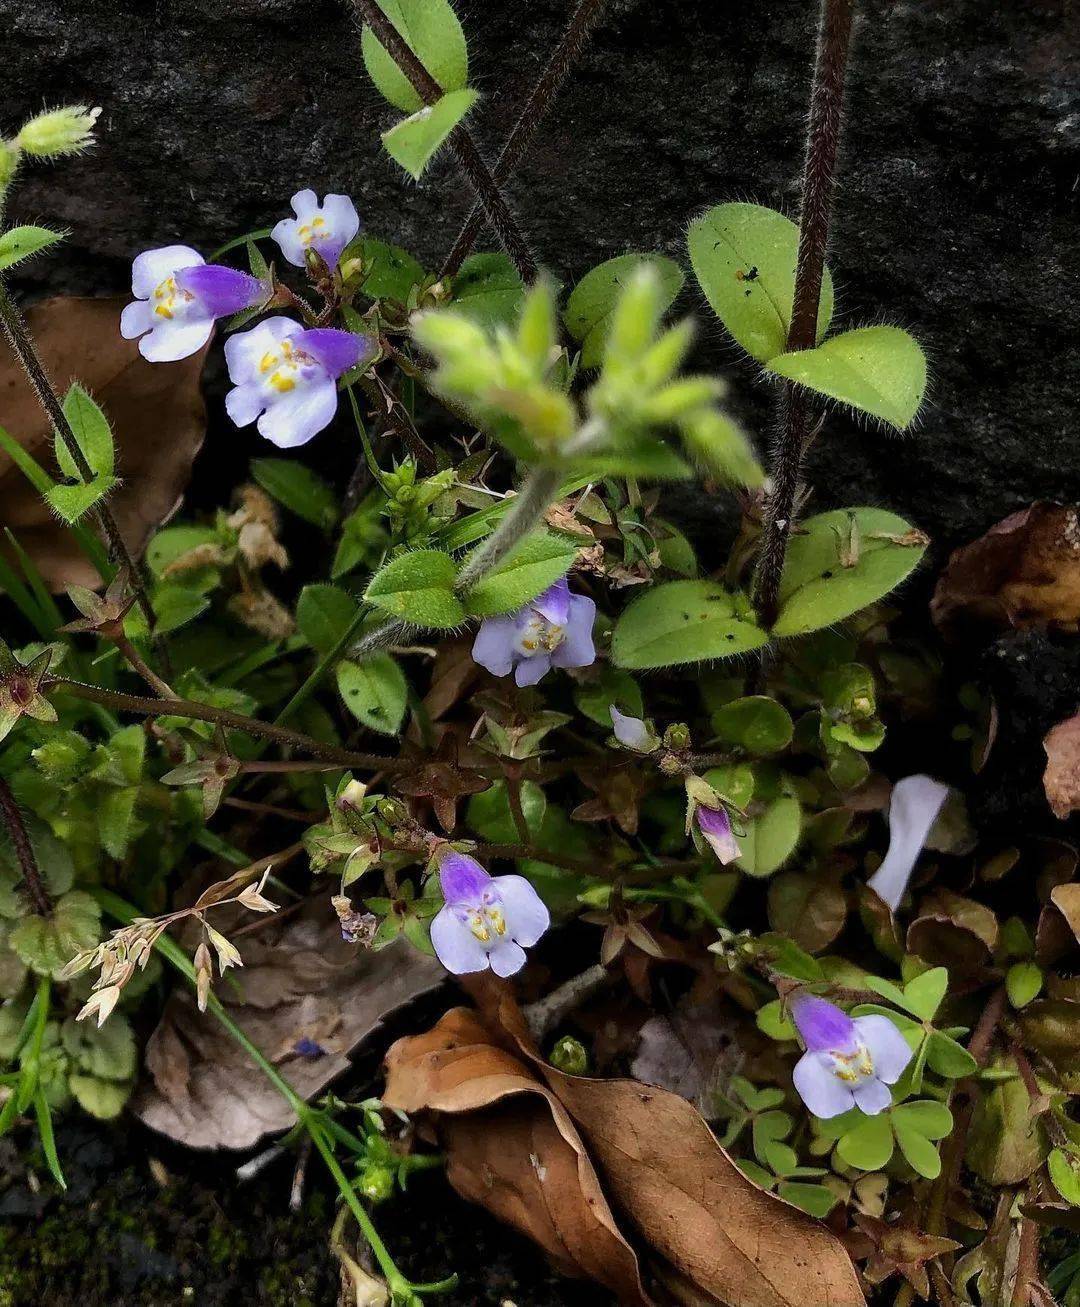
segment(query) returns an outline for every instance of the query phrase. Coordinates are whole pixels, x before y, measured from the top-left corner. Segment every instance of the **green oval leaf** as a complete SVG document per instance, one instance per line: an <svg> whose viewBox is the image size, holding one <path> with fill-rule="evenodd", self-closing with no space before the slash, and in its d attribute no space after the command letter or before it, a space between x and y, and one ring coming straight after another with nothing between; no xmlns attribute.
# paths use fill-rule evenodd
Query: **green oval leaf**
<svg viewBox="0 0 1080 1307"><path fill-rule="evenodd" d="M325 655L335 647L356 616L358 606L355 599L340 587L328 584L313 584L304 587L297 602L296 613L297 624L301 634L319 653Z"/></svg>
<svg viewBox="0 0 1080 1307"><path fill-rule="evenodd" d="M658 272L660 312L665 311L672 304L684 285L685 277L678 265L671 258L651 253L631 253L608 260L586 273L571 292L563 314L564 322L570 334L581 346L581 365L586 368L599 367L610 327L612 313L623 289L636 270L644 266L653 266Z"/></svg>
<svg viewBox="0 0 1080 1307"><path fill-rule="evenodd" d="M882 325L855 329L833 337L811 350L784 353L765 361L769 371L882 420L902 431L909 426L921 406L927 384L927 367L924 353L916 340L900 328Z"/></svg>
<svg viewBox="0 0 1080 1307"><path fill-rule="evenodd" d="M364 725L383 734L394 735L400 727L406 711L408 687L404 674L391 655L379 652L359 664L349 661L339 663L336 672L338 690L351 713Z"/></svg>
<svg viewBox="0 0 1080 1307"><path fill-rule="evenodd" d="M484 576L464 597L465 608L471 616L484 617L514 612L520 609L566 575L576 555L576 547L566 540L546 531L538 531L525 538L496 569Z"/></svg>
<svg viewBox="0 0 1080 1307"><path fill-rule="evenodd" d="M115 469L114 443L111 428L105 414L91 396L78 382L73 382L63 400L63 410L81 451L94 473L111 477ZM64 441L55 434L55 450L58 464L63 474L69 478L81 481L82 475Z"/></svg>
<svg viewBox="0 0 1080 1307"><path fill-rule="evenodd" d="M789 744L793 735L793 723L786 709L774 699L763 695L739 698L723 706L713 713L711 720L713 728L721 741L737 745L752 753L761 755L779 752Z"/></svg>
<svg viewBox="0 0 1080 1307"><path fill-rule="evenodd" d="M780 612L772 634L778 636L792 636L834 625L885 596L907 577L921 559L929 542L899 516L877 508L838 509L805 520L790 541L780 588Z"/></svg>
<svg viewBox="0 0 1080 1307"><path fill-rule="evenodd" d="M748 821L745 834L736 837L741 853L734 865L749 875L760 878L771 875L779 869L795 849L801 832L801 807L798 800L791 796L781 796L768 803L763 812Z"/></svg>
<svg viewBox="0 0 1080 1307"><path fill-rule="evenodd" d="M929 1139L935 1140L943 1138L950 1133L953 1127L953 1119L949 1108L943 1103L930 1099L921 1099L900 1104L892 1110L894 1126L898 1133L902 1130L915 1132Z"/></svg>
<svg viewBox="0 0 1080 1307"><path fill-rule="evenodd" d="M452 283L452 302L455 309L476 324L488 328L501 324L509 324L518 317L525 294L524 285L519 274L505 253L480 253L467 258Z"/></svg>
<svg viewBox="0 0 1080 1307"><path fill-rule="evenodd" d="M837 1153L844 1162L864 1171L878 1171L887 1164L894 1151L894 1141L892 1128L888 1116L883 1113L879 1115L865 1118L840 1138L837 1145Z"/></svg>
<svg viewBox="0 0 1080 1307"><path fill-rule="evenodd" d="M465 609L453 590L457 575L457 567L450 556L437 550L426 549L409 552L391 560L371 581L364 596L370 603L403 620L418 626L443 629L458 625L466 619Z"/></svg>
<svg viewBox="0 0 1080 1307"><path fill-rule="evenodd" d="M63 239L63 234L37 225L23 225L11 229L0 235L0 270L5 269Z"/></svg>
<svg viewBox="0 0 1080 1307"><path fill-rule="evenodd" d="M780 213L756 204L730 203L714 207L690 224L688 246L693 270L714 312L737 342L755 359L764 364L785 350L791 316L799 235L798 226ZM817 339L821 340L831 320L833 305L832 276L825 270L819 307Z"/></svg>
<svg viewBox="0 0 1080 1307"><path fill-rule="evenodd" d="M461 90L468 80L468 51L462 26L448 0L377 0L379 6L444 92ZM422 107L422 100L408 79L369 28L365 26L362 32L362 52L366 69L378 90L394 107L411 114Z"/></svg>
<svg viewBox="0 0 1080 1307"><path fill-rule="evenodd" d="M616 665L630 670L665 667L730 656L761 647L769 637L752 621L749 605L744 596L736 595L713 581L690 580L672 582L656 586L632 602L616 623L612 641L612 656Z"/></svg>
<svg viewBox="0 0 1080 1307"><path fill-rule="evenodd" d="M325 481L301 463L279 458L260 458L252 461L250 468L252 477L259 486L285 507L311 524L328 531L334 526L339 514L337 499L333 490Z"/></svg>
<svg viewBox="0 0 1080 1307"><path fill-rule="evenodd" d="M381 140L388 154L414 179L419 180L427 165L445 142L451 133L472 107L478 97L477 92L468 88L449 92L433 105L422 107L381 135Z"/></svg>
<svg viewBox="0 0 1080 1307"><path fill-rule="evenodd" d="M368 236L360 236L344 253L341 261L343 265L350 257L360 257L363 263L363 279L360 289L363 294L375 299L390 298L407 305L411 289L424 279L424 269L415 258L403 249Z"/></svg>
<svg viewBox="0 0 1080 1307"><path fill-rule="evenodd" d="M912 1168L920 1175L928 1179L935 1179L941 1172L941 1160L937 1149L930 1139L916 1130L902 1126L898 1120L895 1124L896 1139L904 1157Z"/></svg>

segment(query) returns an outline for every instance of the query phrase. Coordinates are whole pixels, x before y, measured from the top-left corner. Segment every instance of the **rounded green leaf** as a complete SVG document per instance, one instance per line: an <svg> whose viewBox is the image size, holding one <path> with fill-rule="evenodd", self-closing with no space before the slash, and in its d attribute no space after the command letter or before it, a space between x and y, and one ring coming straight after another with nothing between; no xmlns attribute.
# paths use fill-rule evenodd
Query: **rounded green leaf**
<svg viewBox="0 0 1080 1307"><path fill-rule="evenodd" d="M433 105L426 105L382 134L381 139L385 150L405 171L418 181L431 160L472 107L479 95L469 87L446 93Z"/></svg>
<svg viewBox="0 0 1080 1307"><path fill-rule="evenodd" d="M919 1174L928 1179L935 1179L941 1172L941 1160L937 1148L926 1136L911 1128L901 1125L898 1120L894 1126L897 1141L903 1155L913 1169Z"/></svg>
<svg viewBox="0 0 1080 1307"><path fill-rule="evenodd" d="M765 361L768 371L877 418L901 430L909 426L922 404L927 384L927 366L924 353L916 340L900 328L882 325L855 329L832 337L814 349L781 354Z"/></svg>
<svg viewBox="0 0 1080 1307"><path fill-rule="evenodd" d="M513 815L505 782L499 781L485 791L470 797L467 810L467 822L470 828L484 839L494 843L517 843L520 838ZM547 809L547 799L543 790L533 782L525 781L521 787L521 805L527 828L535 834L539 830Z"/></svg>
<svg viewBox="0 0 1080 1307"><path fill-rule="evenodd" d="M453 589L457 576L457 567L449 555L437 550L423 549L404 554L390 561L372 580L364 596L371 604L413 625L439 629L460 625L466 618L465 610Z"/></svg>
<svg viewBox="0 0 1080 1307"><path fill-rule="evenodd" d="M413 256L401 248L368 236L360 236L348 248L342 258L343 265L350 257L360 257L363 265L363 280L360 287L363 294L375 299L390 298L407 305L411 289L424 279L424 269Z"/></svg>
<svg viewBox="0 0 1080 1307"><path fill-rule="evenodd" d="M927 1036L926 1051L927 1062L933 1071L947 1079L958 1079L974 1074L978 1066L975 1058L955 1040L939 1031L934 1031Z"/></svg>
<svg viewBox="0 0 1080 1307"><path fill-rule="evenodd" d="M864 1119L840 1138L837 1145L837 1152L844 1162L864 1171L878 1171L886 1165L892 1156L894 1149L893 1131L887 1113L883 1113Z"/></svg>
<svg viewBox="0 0 1080 1307"><path fill-rule="evenodd" d="M690 580L672 582L654 587L635 600L620 617L613 632L612 657L617 666L629 669L659 668L730 656L760 647L767 642L767 635L749 616L749 605L745 600L712 581Z"/></svg>
<svg viewBox="0 0 1080 1307"><path fill-rule="evenodd" d="M821 1219L828 1215L838 1200L838 1196L824 1186L798 1182L783 1182L778 1187L777 1192L780 1197L814 1217Z"/></svg>
<svg viewBox="0 0 1080 1307"><path fill-rule="evenodd" d="M1050 1177L1060 1196L1069 1204L1080 1207L1080 1153L1071 1148L1067 1151L1062 1148L1056 1148L1049 1154L1048 1165Z"/></svg>
<svg viewBox="0 0 1080 1307"><path fill-rule="evenodd" d="M524 299L524 285L520 276L507 256L501 252L475 254L466 259L452 281L452 307L475 324L485 327L509 324L517 318Z"/></svg>
<svg viewBox="0 0 1080 1307"><path fill-rule="evenodd" d="M124 1081L111 1081L88 1075L72 1074L69 1079L68 1084L72 1094L83 1110L100 1120L111 1120L119 1116L134 1088L134 1080Z"/></svg>
<svg viewBox="0 0 1080 1307"><path fill-rule="evenodd" d="M780 588L780 611L772 633L777 636L792 636L832 626L880 599L902 582L920 562L928 541L899 516L878 508L837 509L807 519L791 537Z"/></svg>
<svg viewBox="0 0 1080 1307"><path fill-rule="evenodd" d="M792 307L799 235L798 226L780 213L749 202L718 205L691 223L688 235L689 256L696 276L712 308L730 334L755 359L765 364L786 349ZM833 311L833 285L828 269L824 274L819 305L817 339L821 339L828 327Z"/></svg>
<svg viewBox="0 0 1080 1307"><path fill-rule="evenodd" d="M794 1025L788 1018L783 1015L781 1000L777 999L767 1003L757 1011L755 1019L759 1030L771 1039L778 1041L796 1040L796 1031Z"/></svg>
<svg viewBox="0 0 1080 1307"><path fill-rule="evenodd" d="M468 80L468 51L462 26L448 0L377 0L379 6L444 92L462 89ZM369 28L365 26L362 32L362 51L366 69L378 90L395 107L409 113L421 108L423 102L411 83Z"/></svg>
<svg viewBox="0 0 1080 1307"><path fill-rule="evenodd" d="M1006 976L1006 990L1011 1005L1017 1009L1024 1007L1035 999L1043 988L1043 972L1034 962L1022 961L1013 964L1009 969Z"/></svg>
<svg viewBox="0 0 1080 1307"><path fill-rule="evenodd" d="M565 539L545 531L537 531L528 536L492 571L475 584L462 598L466 609L471 616L485 617L518 611L565 575L576 557L576 547Z"/></svg>
<svg viewBox="0 0 1080 1307"><path fill-rule="evenodd" d="M334 585L321 583L305 586L298 599L296 611L297 624L301 634L321 655L333 649L356 617L358 607L355 599L343 589Z"/></svg>
<svg viewBox="0 0 1080 1307"><path fill-rule="evenodd" d="M99 1029L94 1022L78 1022L72 1016L66 1019L61 1028L61 1041L65 1051L81 1070L100 1079L112 1081L128 1080L134 1077L138 1062L136 1042L129 1023L123 1015L115 1014Z"/></svg>
<svg viewBox="0 0 1080 1307"><path fill-rule="evenodd" d="M934 1018L947 992L949 979L948 970L944 967L935 967L909 981L904 988L904 1006L916 1016L928 1021Z"/></svg>
<svg viewBox="0 0 1080 1307"><path fill-rule="evenodd" d="M683 272L672 259L656 254L631 253L608 260L589 271L577 284L569 296L563 315L568 332L581 346L581 365L586 368L599 367L610 328L612 313L623 289L638 268L648 265L656 268L658 276L658 301L661 312L670 307L686 282Z"/></svg>
<svg viewBox="0 0 1080 1307"><path fill-rule="evenodd" d="M915 1132L929 1139L937 1140L949 1134L953 1127L953 1119L949 1108L943 1103L930 1099L922 1099L900 1104L892 1110L893 1125L899 1134L901 1129Z"/></svg>
<svg viewBox="0 0 1080 1307"><path fill-rule="evenodd" d="M793 723L786 709L775 700L767 696L757 695L735 700L723 706L712 715L712 727L721 741L737 745L754 754L764 755L781 751L790 743L793 733Z"/></svg>
<svg viewBox="0 0 1080 1307"><path fill-rule="evenodd" d="M599 680L575 687L574 700L577 707L584 715L608 731L612 729L610 707L613 703L619 710L632 716L640 717L644 716L644 704L640 688L630 674L605 665L599 671Z"/></svg>
<svg viewBox="0 0 1080 1307"><path fill-rule="evenodd" d="M362 663L343 661L337 665L336 676L338 690L351 713L365 726L383 734L394 735L400 727L406 711L408 687L404 673L392 657L385 653L376 653Z"/></svg>
<svg viewBox="0 0 1080 1307"><path fill-rule="evenodd" d="M763 812L749 820L745 834L736 837L741 853L734 865L753 877L769 876L779 869L795 849L801 832L801 807L796 797L782 796L768 803Z"/></svg>

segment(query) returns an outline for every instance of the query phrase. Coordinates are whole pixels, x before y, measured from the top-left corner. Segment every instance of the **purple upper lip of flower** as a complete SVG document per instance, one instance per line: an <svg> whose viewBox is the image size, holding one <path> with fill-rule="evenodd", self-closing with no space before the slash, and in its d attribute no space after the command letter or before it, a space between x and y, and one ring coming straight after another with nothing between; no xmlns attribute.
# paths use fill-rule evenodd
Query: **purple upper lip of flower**
<svg viewBox="0 0 1080 1307"><path fill-rule="evenodd" d="M226 395L226 410L238 427L256 421L260 434L282 449L303 445L330 423L338 407L337 379L372 351L373 346L349 332L332 328L304 329L287 317L278 316L263 320L254 328L231 336L225 346L226 363L235 388Z"/></svg>
<svg viewBox="0 0 1080 1307"><path fill-rule="evenodd" d="M596 659L592 631L596 605L589 597L572 593L564 577L515 614L484 619L477 633L472 652L474 660L496 676L506 676L513 670L517 686L535 685L552 667L569 668L588 666Z"/></svg>
<svg viewBox="0 0 1080 1307"><path fill-rule="evenodd" d="M132 290L136 298L122 310L120 332L127 339L139 338L139 350L149 361L176 361L196 353L209 339L215 320L261 303L269 289L255 277L231 268L206 264L200 254L189 246L177 245L146 251L135 258L132 269Z"/></svg>
<svg viewBox="0 0 1080 1307"><path fill-rule="evenodd" d="M528 880L516 874L492 878L474 858L452 852L441 857L439 872L445 903L431 924L431 940L439 959L452 974L468 974L490 968L499 976L508 976L519 970L525 963L525 948L535 944L551 923L548 910Z"/></svg>
<svg viewBox="0 0 1080 1307"><path fill-rule="evenodd" d="M793 1071L794 1086L811 1113L825 1120L857 1107L867 1115L876 1115L889 1106L892 1100L890 1088L900 1077L914 1054L897 1028L886 1016L874 1015L851 1018L836 1005L820 997L800 991L791 1001L791 1016L807 1049Z"/></svg>

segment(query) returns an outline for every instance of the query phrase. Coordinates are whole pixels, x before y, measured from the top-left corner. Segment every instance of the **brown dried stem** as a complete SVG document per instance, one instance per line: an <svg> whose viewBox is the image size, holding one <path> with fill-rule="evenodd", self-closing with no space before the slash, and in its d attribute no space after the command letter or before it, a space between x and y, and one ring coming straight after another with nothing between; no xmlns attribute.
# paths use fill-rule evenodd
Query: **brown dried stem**
<svg viewBox="0 0 1080 1307"><path fill-rule="evenodd" d="M6 780L0 777L0 816L7 828L29 897L37 914L44 917L50 917L53 907L52 900L39 870L20 807Z"/></svg>

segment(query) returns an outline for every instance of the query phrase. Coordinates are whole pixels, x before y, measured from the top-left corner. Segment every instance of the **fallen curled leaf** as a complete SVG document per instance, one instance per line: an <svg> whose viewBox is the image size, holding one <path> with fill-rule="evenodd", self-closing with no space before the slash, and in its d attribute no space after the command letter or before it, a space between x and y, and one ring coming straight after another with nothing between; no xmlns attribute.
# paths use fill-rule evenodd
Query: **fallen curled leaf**
<svg viewBox="0 0 1080 1307"><path fill-rule="evenodd" d="M1050 897L1051 903L1057 910L1075 938L1076 942L1080 944L1080 883L1070 883L1057 886L1051 891Z"/></svg>
<svg viewBox="0 0 1080 1307"><path fill-rule="evenodd" d="M300 1095L310 1099L349 1066L349 1053L398 1007L438 987L446 977L439 963L400 941L376 953L343 942L337 917L325 897L311 900L299 915L287 921L271 920L259 934L241 939L244 968L229 973L229 983L218 985L218 995L229 1013ZM152 1078L139 1087L131 1107L146 1125L190 1147L239 1149L253 1146L265 1134L287 1128L295 1122L290 1108L211 1014L200 1014L187 987L174 991L147 1046L146 1064Z"/></svg>
<svg viewBox="0 0 1080 1307"><path fill-rule="evenodd" d="M983 537L953 553L937 585L930 609L935 623L947 634L960 634L963 627L971 622L1000 627L1054 626L1075 629L1080 619L1080 518L1077 506L1039 501L997 523Z"/></svg>
<svg viewBox="0 0 1080 1307"><path fill-rule="evenodd" d="M709 1001L682 1001L667 1015L654 1015L641 1027L639 1044L630 1069L634 1078L643 1083L663 1088L693 1103L703 1115L716 1116L717 1096L726 1089L731 1077L741 1070L743 1055L735 1037L737 1026L731 1007L714 998Z"/></svg>
<svg viewBox="0 0 1080 1307"><path fill-rule="evenodd" d="M972 976L980 973L990 960L998 941L999 928L996 918L990 909L976 901L946 890L939 890L925 899L920 906L920 914L910 925L906 936L907 949L932 965L941 965L960 975Z"/></svg>
<svg viewBox="0 0 1080 1307"><path fill-rule="evenodd" d="M137 342L124 340L119 333L119 315L129 296L100 299L57 297L34 305L25 316L50 380L63 396L72 380L77 378L106 412L115 436L117 474L123 482L108 500L129 550L138 556L151 533L174 511L189 479L192 463L204 439L206 419L199 383L206 351L169 365L148 363L138 352ZM72 537L6 453L0 452L0 495L4 504L4 522L33 560L49 587L57 592L72 584L94 587L100 579ZM0 353L0 408L5 429L52 475L56 474L52 429L24 375L10 352Z"/></svg>
<svg viewBox="0 0 1080 1307"><path fill-rule="evenodd" d="M623 1304L647 1304L635 1254L620 1233L579 1134L560 1102L519 1057L492 1042L492 1034L476 1014L460 1007L447 1013L429 1033L395 1042L387 1056L387 1082L382 1099L388 1106L412 1113L420 1111L439 1112L439 1133L448 1158L448 1179L458 1192L534 1239L565 1274L591 1277L612 1290Z"/></svg>
<svg viewBox="0 0 1080 1307"><path fill-rule="evenodd" d="M1048 758L1043 778L1044 788L1049 805L1056 817L1063 820L1080 806L1080 713L1059 723L1050 730L1044 739L1043 746Z"/></svg>
<svg viewBox="0 0 1080 1307"><path fill-rule="evenodd" d="M576 1128L574 1151L598 1173L607 1194L648 1251L662 1263L661 1279L686 1302L724 1304L728 1307L805 1307L809 1303L841 1307L863 1307L864 1299L850 1259L840 1242L819 1222L754 1185L727 1156L697 1110L675 1094L630 1080L596 1080L565 1075L541 1060L530 1042L520 1013L506 992L485 1004L486 1018L458 1011L447 1015L429 1035L400 1041L389 1051L386 1101L405 1110L433 1110L448 1150L451 1180L461 1167L476 1170L476 1159L456 1156L460 1150L478 1147L473 1138L445 1134L448 1116L471 1111L516 1093L542 1095L554 1114L556 1103ZM521 1176L533 1163L509 1147L487 1129L482 1147L490 1181L473 1189L485 1205L532 1233L529 1222L550 1217L566 1222L560 1191L549 1187L526 1208L516 1201ZM462 1046L455 1035L464 1021L470 1043ZM483 1093L468 1086L472 1069L482 1081ZM649 1301L642 1297L619 1297L622 1302Z"/></svg>

